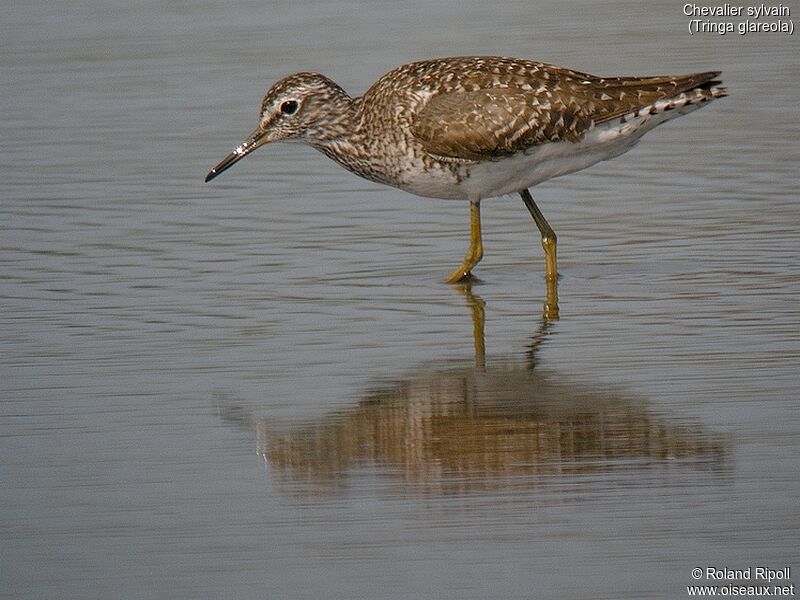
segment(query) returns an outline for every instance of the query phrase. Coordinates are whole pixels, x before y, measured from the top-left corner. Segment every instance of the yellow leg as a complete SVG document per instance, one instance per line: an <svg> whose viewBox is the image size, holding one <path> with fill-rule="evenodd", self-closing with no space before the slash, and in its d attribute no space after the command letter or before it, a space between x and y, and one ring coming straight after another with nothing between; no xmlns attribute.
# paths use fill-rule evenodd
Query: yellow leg
<svg viewBox="0 0 800 600"><path fill-rule="evenodd" d="M526 206L534 219L541 234L541 241L545 255L546 277L548 281L557 281L557 260L556 256L557 248L557 236L537 206L528 190L523 190L520 194Z"/></svg>
<svg viewBox="0 0 800 600"><path fill-rule="evenodd" d="M522 199L532 216L541 234L541 241L545 256L547 295L544 307L544 318L549 319L557 319L559 311L558 306L557 283L558 276L557 267L557 236L534 201L529 191L527 189L520 192Z"/></svg>
<svg viewBox="0 0 800 600"><path fill-rule="evenodd" d="M483 249L481 232L480 213L480 200L470 200L470 225L471 238L470 245L463 261L448 277L446 281L449 283L455 283L469 278L471 274L471 270L476 266L483 256Z"/></svg>
<svg viewBox="0 0 800 600"><path fill-rule="evenodd" d="M557 287L557 281L548 279L546 284L547 286L547 290L546 299L543 306L543 316L545 321L552 320L559 320L558 292Z"/></svg>

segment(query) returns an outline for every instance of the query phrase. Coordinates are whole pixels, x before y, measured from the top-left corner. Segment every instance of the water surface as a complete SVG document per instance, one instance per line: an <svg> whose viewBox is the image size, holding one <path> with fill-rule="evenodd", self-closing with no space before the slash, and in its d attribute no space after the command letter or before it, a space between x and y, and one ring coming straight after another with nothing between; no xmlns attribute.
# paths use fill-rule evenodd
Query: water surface
<svg viewBox="0 0 800 600"><path fill-rule="evenodd" d="M800 294L797 177L798 45L796 35L691 36L680 8L628 2L403 4L313 3L102 3L86 0L59 7L35 1L7 7L0 29L3 38L0 208L2 569L3 597L136 598L682 598L693 567L796 567L798 529ZM486 255L469 290L441 283L467 246L468 210L463 203L421 199L357 179L307 148L265 147L208 186L203 175L254 127L261 95L271 82L290 71L320 69L357 94L385 71L411 59L467 53L521 55L603 74L722 69L732 96L652 132L627 156L534 189L539 204L559 235L561 320L543 323L544 267L535 227L517 197L483 203Z"/></svg>

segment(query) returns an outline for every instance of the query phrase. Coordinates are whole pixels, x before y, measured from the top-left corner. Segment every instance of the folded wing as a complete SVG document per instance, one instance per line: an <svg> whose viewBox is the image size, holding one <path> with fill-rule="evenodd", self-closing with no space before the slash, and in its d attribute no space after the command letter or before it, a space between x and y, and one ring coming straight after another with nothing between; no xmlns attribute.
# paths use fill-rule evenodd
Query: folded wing
<svg viewBox="0 0 800 600"><path fill-rule="evenodd" d="M540 64L538 69L496 82L490 76L471 80L484 84L479 89L453 90L434 95L415 116L411 128L415 139L429 152L445 158L468 160L487 160L504 157L538 145L562 141L577 142L594 126L637 110L661 99L675 97L688 90L714 85L718 71L675 76L601 78L565 69Z"/></svg>

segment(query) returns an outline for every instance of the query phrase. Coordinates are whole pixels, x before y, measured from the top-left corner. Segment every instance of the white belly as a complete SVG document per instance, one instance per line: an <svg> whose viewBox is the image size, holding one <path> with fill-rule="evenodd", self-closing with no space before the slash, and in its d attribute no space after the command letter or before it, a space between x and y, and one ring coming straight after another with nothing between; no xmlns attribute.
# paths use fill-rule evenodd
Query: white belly
<svg viewBox="0 0 800 600"><path fill-rule="evenodd" d="M604 160L614 158L630 150L639 140L644 133L652 127L644 124L629 124L628 131L622 131L620 127L613 128L600 127L588 132L584 139L576 143L566 141L541 145L499 161L478 163L470 168L470 175L462 184L467 197L492 197L520 191L532 187L549 179L584 169Z"/></svg>
<svg viewBox="0 0 800 600"><path fill-rule="evenodd" d="M427 197L461 199L488 198L521 191L552 178L584 169L601 161L617 157L632 148L647 131L664 122L695 109L699 105L690 105L671 112L627 116L625 121L618 119L601 125L589 131L581 141L546 143L505 158L476 162L472 161L461 164L455 173L443 165L439 168L425 169L421 163L412 163L404 170L399 187L414 194Z"/></svg>

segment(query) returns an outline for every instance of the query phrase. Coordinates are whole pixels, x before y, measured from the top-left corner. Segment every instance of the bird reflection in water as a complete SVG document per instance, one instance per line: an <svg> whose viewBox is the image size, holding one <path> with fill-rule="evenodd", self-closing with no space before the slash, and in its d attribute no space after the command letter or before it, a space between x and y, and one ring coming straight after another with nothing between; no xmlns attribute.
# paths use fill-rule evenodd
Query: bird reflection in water
<svg viewBox="0 0 800 600"><path fill-rule="evenodd" d="M717 469L724 463L726 441L701 427L671 423L648 410L644 401L627 398L615 392L568 383L560 374L536 369L536 357L554 322L545 316L541 320L523 359L486 365L484 337L485 302L472 292L468 283L461 288L472 315L475 337L475 364L459 364L424 370L402 381L366 393L356 406L327 416L310 425L280 430L264 418L257 421L260 450L271 469L292 480L336 485L360 469L372 468L393 479L449 493L534 483L543 476L611 471L616 469L680 463L703 469Z"/></svg>

